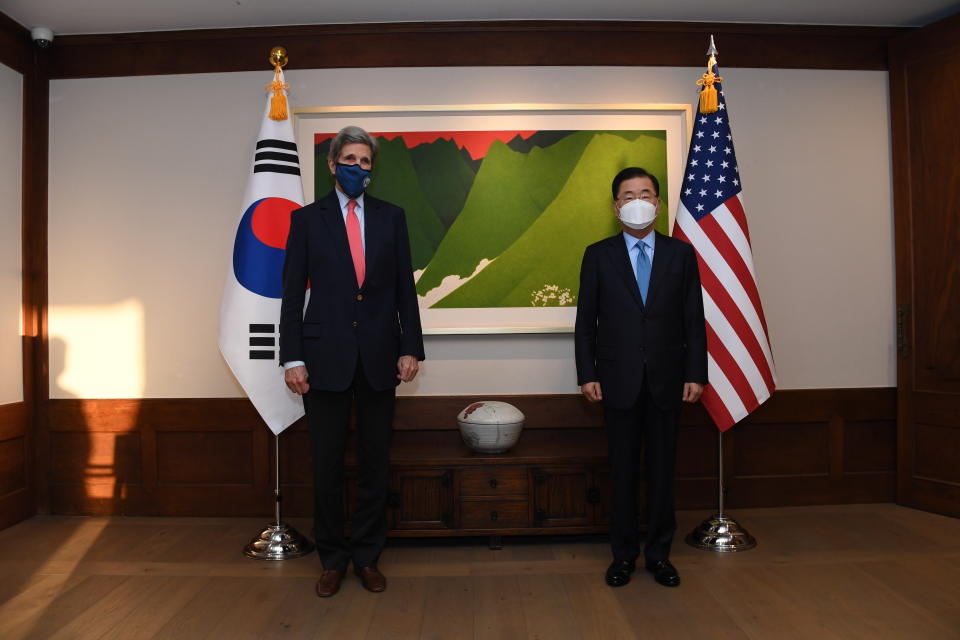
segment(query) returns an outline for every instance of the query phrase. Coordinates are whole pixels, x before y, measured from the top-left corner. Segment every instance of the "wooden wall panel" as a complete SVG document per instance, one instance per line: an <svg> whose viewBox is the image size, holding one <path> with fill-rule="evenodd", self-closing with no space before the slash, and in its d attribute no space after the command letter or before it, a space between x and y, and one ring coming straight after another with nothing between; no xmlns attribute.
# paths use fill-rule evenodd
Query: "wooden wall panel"
<svg viewBox="0 0 960 640"><path fill-rule="evenodd" d="M157 434L156 460L158 485L238 485L253 486L254 462L251 432L165 431ZM204 464L197 464L199 456L204 460Z"/></svg>
<svg viewBox="0 0 960 640"><path fill-rule="evenodd" d="M884 473L896 467L896 451L890 447L890 443L896 441L896 425L890 421L875 421L852 420L847 422L844 432L843 457L843 470L847 473Z"/></svg>
<svg viewBox="0 0 960 640"><path fill-rule="evenodd" d="M55 512L163 515L269 515L273 508L273 438L246 399L154 399L146 400L55 400L50 402L51 458L58 470L50 489ZM894 499L894 389L843 389L777 392L764 407L724 436L727 503L732 507L889 501ZM717 432L700 406L684 408L680 437L677 492L678 508L710 509L716 506ZM550 448L549 439L533 437L552 425L564 428L565 432L591 439L590 455L603 455L605 438L599 410L576 395L496 397L516 404L529 416L533 430L517 445L526 457ZM406 397L397 399L397 441L403 445L402 467L417 466L416 455L428 459L438 438L448 444L459 439L452 422L456 412L478 397ZM279 437L285 514L310 516L312 483L309 434L300 422Z"/></svg>
<svg viewBox="0 0 960 640"><path fill-rule="evenodd" d="M0 441L18 437L23 437L26 432L26 419L25 406L23 402L0 405Z"/></svg>
<svg viewBox="0 0 960 640"><path fill-rule="evenodd" d="M24 72L23 92L21 260L22 266L22 352L23 392L28 428L27 437L28 495L24 517L49 510L47 459L38 455L38 451L48 451L49 444L45 418L46 402L49 397L49 365L47 336L48 270L49 81L48 70L49 50L34 48L27 35L27 53L30 63Z"/></svg>
<svg viewBox="0 0 960 640"><path fill-rule="evenodd" d="M86 484L122 483L132 485L142 485L140 433L94 432L67 431L52 433L50 454L51 484L72 484L79 480Z"/></svg>
<svg viewBox="0 0 960 640"><path fill-rule="evenodd" d="M0 62L24 75L33 65L32 44L29 30L0 11Z"/></svg>
<svg viewBox="0 0 960 640"><path fill-rule="evenodd" d="M0 12L0 62L23 74L23 107L22 158L22 266L23 282L22 305L24 333L22 356L23 360L23 402L0 407L0 443L11 439L11 429L15 431L19 444L6 444L6 452L16 451L20 457L9 458L0 464L0 474L15 468L14 477L23 478L19 487L8 493L0 492L0 530L35 513L35 484L32 479L36 466L34 452L35 434L28 426L33 424L38 405L34 394L36 370L34 356L37 352L30 338L30 328L35 327L37 290L40 282L45 288L45 277L36 277L33 269L39 258L45 262L42 269L45 274L46 234L32 234L37 228L38 217L33 215L39 201L46 199L46 171L48 108L47 81L42 78L44 57L36 54L27 29ZM39 216L45 218L45 203ZM18 153L11 149L7 153Z"/></svg>
<svg viewBox="0 0 960 640"><path fill-rule="evenodd" d="M26 488L26 464L25 437L15 437L0 442L0 497Z"/></svg>
<svg viewBox="0 0 960 640"><path fill-rule="evenodd" d="M304 455L304 452L309 452L311 448L309 433L305 429L287 429L279 440L281 449L280 454L281 459L280 480L283 485L296 485L311 486L313 481L311 461L309 455Z"/></svg>
<svg viewBox="0 0 960 640"><path fill-rule="evenodd" d="M272 512L271 436L253 408L246 399L209 399L121 400L55 400L49 402L50 448L43 454L51 460L55 482L50 482L51 512L70 514L116 514L252 516Z"/></svg>
<svg viewBox="0 0 960 640"><path fill-rule="evenodd" d="M827 475L830 469L830 452L829 423L825 422L779 423L757 423L740 425L736 434L736 454L732 474L732 478Z"/></svg>
<svg viewBox="0 0 960 640"><path fill-rule="evenodd" d="M690 66L702 64L710 33L716 35L724 67L847 69L886 69L886 40L910 29L864 27L652 22L565 21L520 21L326 25L66 36L58 37L53 44L52 78L67 78L264 70L268 51L278 43L288 48L292 59L287 69L464 66L587 66Z"/></svg>
<svg viewBox="0 0 960 640"><path fill-rule="evenodd" d="M0 529L26 518L32 513L32 504L29 480L29 443L27 437L26 408L23 402L0 405Z"/></svg>
<svg viewBox="0 0 960 640"><path fill-rule="evenodd" d="M704 424L695 426L689 425L682 425L678 435L678 451L682 451L683 455L678 456L676 472L679 479L694 479L698 478L715 479L717 474L718 464L717 448L718 444L718 431L711 425Z"/></svg>

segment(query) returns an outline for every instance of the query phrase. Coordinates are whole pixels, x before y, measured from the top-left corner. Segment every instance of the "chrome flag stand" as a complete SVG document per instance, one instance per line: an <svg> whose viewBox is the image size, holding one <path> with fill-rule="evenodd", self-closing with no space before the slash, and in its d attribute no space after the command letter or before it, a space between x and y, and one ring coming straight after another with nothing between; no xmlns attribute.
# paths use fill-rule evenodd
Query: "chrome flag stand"
<svg viewBox="0 0 960 640"><path fill-rule="evenodd" d="M708 551L721 552L733 552L749 550L757 546L757 541L734 520L724 516L723 458L723 432L718 430L718 512L704 521L686 536L685 540L691 546Z"/></svg>
<svg viewBox="0 0 960 640"><path fill-rule="evenodd" d="M292 527L281 521L281 506L279 459L279 435L275 435L275 522L270 524L257 535L244 549L244 554L250 558L264 560L284 560L299 557L310 553L314 548L313 544L306 538Z"/></svg>

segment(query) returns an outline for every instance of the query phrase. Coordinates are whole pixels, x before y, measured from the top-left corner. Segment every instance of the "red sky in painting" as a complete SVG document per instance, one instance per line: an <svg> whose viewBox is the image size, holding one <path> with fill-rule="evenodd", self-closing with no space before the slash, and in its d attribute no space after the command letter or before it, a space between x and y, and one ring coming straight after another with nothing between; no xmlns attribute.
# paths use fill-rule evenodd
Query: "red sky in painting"
<svg viewBox="0 0 960 640"><path fill-rule="evenodd" d="M432 142L440 138L451 139L460 147L467 149L473 159L478 159L485 156L490 146L494 141L499 140L506 143L518 135L525 140L537 131L515 131L457 131L435 132L370 132L375 136L383 137L390 141L400 136L405 140L407 147L411 148L420 144ZM317 133L314 140L314 144L320 143L335 136L335 134L327 134Z"/></svg>

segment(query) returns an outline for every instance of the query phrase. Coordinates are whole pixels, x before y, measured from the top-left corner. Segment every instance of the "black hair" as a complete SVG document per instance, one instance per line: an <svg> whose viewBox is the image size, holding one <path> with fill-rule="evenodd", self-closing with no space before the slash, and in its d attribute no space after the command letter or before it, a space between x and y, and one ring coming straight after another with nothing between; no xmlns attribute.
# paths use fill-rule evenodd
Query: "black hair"
<svg viewBox="0 0 960 640"><path fill-rule="evenodd" d="M659 182L657 178L642 168L636 167L629 167L620 171L613 180L612 185L613 200L617 200L620 186L626 180L637 178L646 177L650 179L654 188L655 193L659 198Z"/></svg>

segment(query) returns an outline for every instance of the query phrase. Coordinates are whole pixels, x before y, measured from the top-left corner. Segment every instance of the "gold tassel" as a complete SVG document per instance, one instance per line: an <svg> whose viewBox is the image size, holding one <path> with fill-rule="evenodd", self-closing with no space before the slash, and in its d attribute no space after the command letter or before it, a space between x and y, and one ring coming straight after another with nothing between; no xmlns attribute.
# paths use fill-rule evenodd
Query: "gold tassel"
<svg viewBox="0 0 960 640"><path fill-rule="evenodd" d="M288 83L282 82L280 78L281 71L281 67L278 63L275 67L275 80L266 87L273 90L269 115L272 120L280 121L288 119L288 110L287 99L283 92L291 87Z"/></svg>
<svg viewBox="0 0 960 640"><path fill-rule="evenodd" d="M722 81L724 79L714 74L712 69L716 63L715 59L712 55L707 66L707 72L695 83L702 88L699 95L699 111L704 114L714 113L718 111L718 97L716 88L712 85L716 82Z"/></svg>

